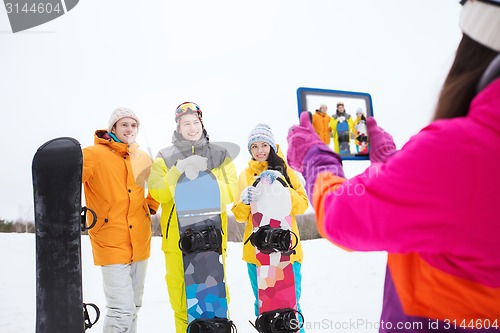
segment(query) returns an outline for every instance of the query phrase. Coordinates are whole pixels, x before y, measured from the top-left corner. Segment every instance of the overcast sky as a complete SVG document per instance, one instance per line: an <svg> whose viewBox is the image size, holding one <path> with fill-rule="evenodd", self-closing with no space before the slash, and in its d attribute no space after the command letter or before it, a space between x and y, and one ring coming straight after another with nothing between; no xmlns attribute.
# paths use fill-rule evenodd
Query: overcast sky
<svg viewBox="0 0 500 333"><path fill-rule="evenodd" d="M93 144L93 131L105 127L114 108L121 106L131 107L142 121L138 141L142 148L150 147L154 155L162 147L170 145L176 105L187 100L197 102L203 110L204 122L212 141L231 141L243 148L236 162L238 172L242 171L250 156L246 149L247 134L258 122L266 122L271 126L277 141L285 150L287 129L297 121L296 88L305 87L363 92L371 94L375 116L381 125L394 135L398 148L430 121L440 87L449 68L461 35L458 25L460 6L456 0L428 0L412 1L390 0L333 0L183 1L84 0L68 13L50 22L23 32L12 34L5 9L0 8L0 110L3 121L2 157L0 167L0 218L33 220L31 165L36 149L50 139L63 136L75 137L84 147ZM367 162L345 162L346 175L353 176L367 166Z"/></svg>

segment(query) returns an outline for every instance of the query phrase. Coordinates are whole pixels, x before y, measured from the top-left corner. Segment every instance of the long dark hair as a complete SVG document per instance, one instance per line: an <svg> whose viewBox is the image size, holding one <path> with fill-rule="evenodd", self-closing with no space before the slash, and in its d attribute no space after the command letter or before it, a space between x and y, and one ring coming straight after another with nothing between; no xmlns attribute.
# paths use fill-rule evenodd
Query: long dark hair
<svg viewBox="0 0 500 333"><path fill-rule="evenodd" d="M457 49L455 59L446 78L440 94L433 120L454 118L464 116L468 114L470 104L476 93L476 88L481 77L485 70L498 53L495 51L473 40L464 33L462 39Z"/></svg>
<svg viewBox="0 0 500 333"><path fill-rule="evenodd" d="M290 187L293 188L289 177L287 171L287 167L285 161L278 155L277 154L271 146L267 161L268 163L268 169L271 170L275 170L280 172L285 178Z"/></svg>

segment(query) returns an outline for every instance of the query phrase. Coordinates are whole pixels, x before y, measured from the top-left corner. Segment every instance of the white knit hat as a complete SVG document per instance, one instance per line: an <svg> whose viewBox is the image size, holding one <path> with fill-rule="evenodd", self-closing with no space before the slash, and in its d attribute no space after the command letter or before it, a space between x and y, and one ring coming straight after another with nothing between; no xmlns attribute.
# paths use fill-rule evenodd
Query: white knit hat
<svg viewBox="0 0 500 333"><path fill-rule="evenodd" d="M277 151L277 146L275 142L274 136L270 129L269 125L260 123L250 132L248 139L248 151L251 152L251 145L255 142L261 141L267 143L273 148L276 153Z"/></svg>
<svg viewBox="0 0 500 333"><path fill-rule="evenodd" d="M492 5L485 2L469 0L465 2L461 11L459 23L463 33L465 34L475 41L485 46L498 52L500 52L500 6Z"/></svg>
<svg viewBox="0 0 500 333"><path fill-rule="evenodd" d="M130 118L134 119L139 127L140 123L139 119L134 113L132 110L124 107L119 107L113 111L110 117L108 125L108 132L112 132L111 131L116 122L123 118L129 117Z"/></svg>

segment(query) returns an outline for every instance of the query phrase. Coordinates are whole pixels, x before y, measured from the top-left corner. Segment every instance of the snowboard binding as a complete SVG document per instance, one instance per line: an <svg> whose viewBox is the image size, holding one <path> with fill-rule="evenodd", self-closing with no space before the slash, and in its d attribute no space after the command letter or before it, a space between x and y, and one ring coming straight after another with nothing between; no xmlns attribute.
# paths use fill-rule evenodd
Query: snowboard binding
<svg viewBox="0 0 500 333"><path fill-rule="evenodd" d="M265 312L259 315L255 321L254 326L258 332L263 333L296 333L302 328L304 320L303 315L298 311L294 309L290 308L284 308L271 311Z"/></svg>
<svg viewBox="0 0 500 333"><path fill-rule="evenodd" d="M189 324L187 330L188 333L236 333L237 331L236 327L232 321L226 318L220 318L216 317L211 319L196 319Z"/></svg>
<svg viewBox="0 0 500 333"><path fill-rule="evenodd" d="M366 134L361 134L357 136L356 139L361 143L366 143L368 142L368 138Z"/></svg>
<svg viewBox="0 0 500 333"><path fill-rule="evenodd" d="M87 207L82 207L81 212L81 231L84 232L94 227L97 221L97 214L91 209ZM86 221L87 220L86 216L88 211L90 211L93 217L92 218L92 222L88 227Z"/></svg>
<svg viewBox="0 0 500 333"><path fill-rule="evenodd" d="M89 329L99 320L100 316L100 311L98 307L95 304L91 303L83 303L84 320L84 324L85 330ZM87 306L89 306L93 308L95 312L95 319L93 322L90 318L89 312L88 311Z"/></svg>
<svg viewBox="0 0 500 333"><path fill-rule="evenodd" d="M286 255L289 255L295 252L294 250L298 243L298 237L293 231L279 228L273 228L268 225L257 228L259 229L253 232L249 238L245 241L245 245L248 241L261 252L265 254L270 254L274 252L281 252ZM293 247L292 245L292 234L295 239Z"/></svg>
<svg viewBox="0 0 500 333"><path fill-rule="evenodd" d="M350 153L349 142L349 133L347 132L341 132L343 133L339 133L338 141L339 143L340 153L344 154L348 154Z"/></svg>
<svg viewBox="0 0 500 333"><path fill-rule="evenodd" d="M202 230L198 230L191 228L186 229L184 233L181 236L178 244L181 251L185 254L210 251L220 252L222 245L222 232L218 229L213 226L209 226Z"/></svg>
<svg viewBox="0 0 500 333"><path fill-rule="evenodd" d="M348 143L349 141L349 133L346 131L344 131L339 133L338 138L339 143Z"/></svg>

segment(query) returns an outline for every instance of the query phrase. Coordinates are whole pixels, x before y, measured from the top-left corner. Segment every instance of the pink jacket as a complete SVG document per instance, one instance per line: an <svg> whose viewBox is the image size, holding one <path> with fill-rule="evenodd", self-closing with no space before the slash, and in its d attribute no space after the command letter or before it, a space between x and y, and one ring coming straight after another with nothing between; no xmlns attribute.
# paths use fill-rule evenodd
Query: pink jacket
<svg viewBox="0 0 500 333"><path fill-rule="evenodd" d="M466 117L435 121L416 135L398 152L383 165L373 165L362 174L347 181L328 172L318 173L314 184L315 190L312 199L320 229L324 236L342 247L358 251L385 251L389 253L381 321L394 323L403 322L414 323L417 332L437 332L429 323L438 319L442 329L500 327L500 109L500 80L496 80L475 98ZM307 155L319 162L329 156L313 153ZM314 178L304 174L307 180Z"/></svg>

